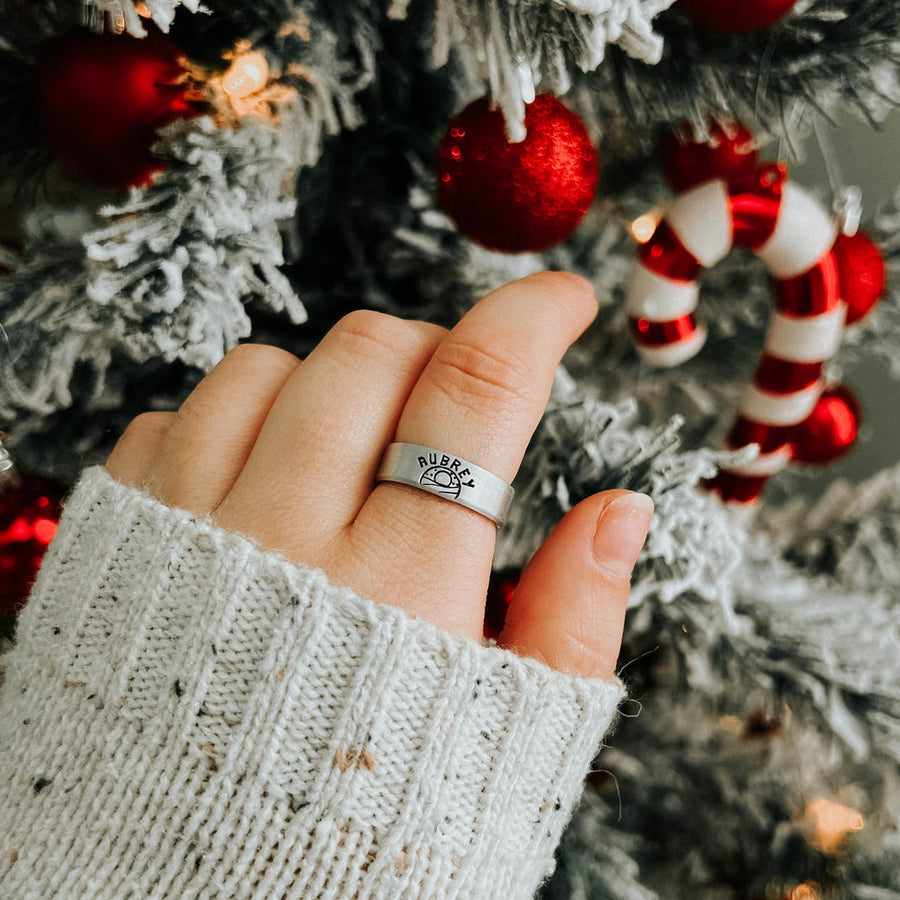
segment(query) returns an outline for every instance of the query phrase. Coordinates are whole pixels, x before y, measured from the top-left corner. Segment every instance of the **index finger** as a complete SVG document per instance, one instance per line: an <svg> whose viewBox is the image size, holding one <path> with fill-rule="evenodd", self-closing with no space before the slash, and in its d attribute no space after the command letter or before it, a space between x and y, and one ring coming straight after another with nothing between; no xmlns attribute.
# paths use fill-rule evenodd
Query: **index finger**
<svg viewBox="0 0 900 900"><path fill-rule="evenodd" d="M442 340L414 386L398 422L394 441L428 446L476 464L508 482L514 478L528 444L547 404L557 366L568 348L594 319L598 308L590 282L570 273L542 272L502 286L477 303ZM454 612L444 627L463 632L480 631L482 610L475 604L484 597L496 535L494 523L472 510L406 485L386 482L377 485L361 510L352 529L373 554L388 560L398 546L407 558L418 559L416 594L427 607L433 601Z"/></svg>

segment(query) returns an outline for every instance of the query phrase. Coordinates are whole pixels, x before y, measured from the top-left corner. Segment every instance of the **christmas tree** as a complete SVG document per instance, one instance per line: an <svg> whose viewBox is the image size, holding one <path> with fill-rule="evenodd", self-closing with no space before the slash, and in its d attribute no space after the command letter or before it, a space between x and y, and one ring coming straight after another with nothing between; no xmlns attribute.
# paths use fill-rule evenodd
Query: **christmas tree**
<svg viewBox="0 0 900 900"><path fill-rule="evenodd" d="M84 466L103 462L130 420L145 410L175 409L224 354L244 340L277 345L303 358L345 312L362 307L451 326L481 295L513 278L549 268L576 271L594 283L601 314L560 367L550 404L519 472L509 523L499 537L486 633L495 632L516 574L567 510L596 491L617 487L648 492L657 504L654 524L634 577L621 662L631 698L563 839L545 898L900 898L900 463L856 484L834 479L820 497L808 488L856 439L861 412L839 375L865 360L884 360L893 392L900 377L900 294L890 278L900 259L900 208L888 199L862 224L858 194L838 183L799 184L790 171L822 123L850 111L875 128L900 100L900 7L889 0L357 0L90 0L0 1L0 388L0 610L7 636L59 515L59 503ZM870 419L868 441L886 439Z"/></svg>

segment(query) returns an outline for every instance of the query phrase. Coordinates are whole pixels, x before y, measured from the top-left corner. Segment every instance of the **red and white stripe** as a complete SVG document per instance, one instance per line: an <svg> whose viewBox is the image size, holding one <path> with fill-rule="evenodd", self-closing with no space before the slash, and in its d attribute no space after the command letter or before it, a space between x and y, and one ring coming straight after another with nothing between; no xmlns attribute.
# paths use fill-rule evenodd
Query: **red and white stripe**
<svg viewBox="0 0 900 900"><path fill-rule="evenodd" d="M810 415L823 389L822 366L839 348L847 307L840 299L838 268L832 249L837 236L837 229L829 213L809 194L786 180L783 167L764 163L750 180L739 182L711 180L677 197L648 241L639 248L637 267L627 296L627 311L637 350L645 361L657 366L674 366L696 355L706 338L705 329L695 319L701 273L724 257L733 246L748 246L763 260L772 276L774 310L767 334L764 350L735 422L725 441L732 449L758 442L761 454L748 465L721 471L712 486L727 500L745 502L756 500L768 479L791 461L791 431Z"/></svg>

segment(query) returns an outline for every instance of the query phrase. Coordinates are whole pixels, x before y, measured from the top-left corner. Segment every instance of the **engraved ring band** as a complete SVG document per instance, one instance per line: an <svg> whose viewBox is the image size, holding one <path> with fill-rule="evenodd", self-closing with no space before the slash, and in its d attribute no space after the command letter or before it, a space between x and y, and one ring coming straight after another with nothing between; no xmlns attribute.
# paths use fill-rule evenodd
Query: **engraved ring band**
<svg viewBox="0 0 900 900"><path fill-rule="evenodd" d="M426 446L406 443L392 443L387 447L376 475L376 482L391 481L415 487L464 506L487 517L499 528L503 527L515 490L500 478L474 464L447 452Z"/></svg>

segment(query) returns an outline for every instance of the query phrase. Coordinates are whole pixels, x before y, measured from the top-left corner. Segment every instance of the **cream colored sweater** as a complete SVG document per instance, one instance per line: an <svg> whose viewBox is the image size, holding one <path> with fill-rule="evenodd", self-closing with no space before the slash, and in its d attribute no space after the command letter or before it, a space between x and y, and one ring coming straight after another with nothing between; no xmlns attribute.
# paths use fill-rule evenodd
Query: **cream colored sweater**
<svg viewBox="0 0 900 900"><path fill-rule="evenodd" d="M623 691L621 683L575 678L508 651L455 635L330 583L321 571L297 566L276 553L114 480L101 465L85 469L70 496L18 629L0 699L0 896L5 900L136 900L140 898L275 900L326 898L499 898L529 898L554 867L553 853Z"/></svg>

